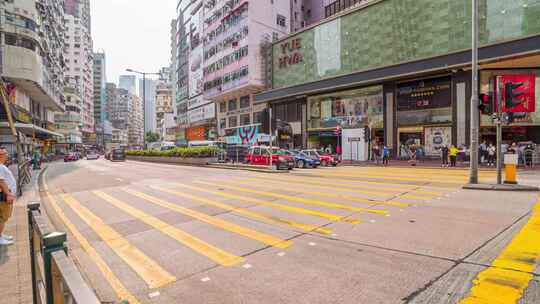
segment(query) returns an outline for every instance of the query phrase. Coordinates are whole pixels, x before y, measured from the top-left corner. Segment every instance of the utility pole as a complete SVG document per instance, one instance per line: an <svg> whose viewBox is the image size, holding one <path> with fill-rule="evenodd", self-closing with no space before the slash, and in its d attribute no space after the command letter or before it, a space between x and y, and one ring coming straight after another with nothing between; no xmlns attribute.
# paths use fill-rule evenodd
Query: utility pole
<svg viewBox="0 0 540 304"><path fill-rule="evenodd" d="M496 157L497 165L496 163L497 173L497 184L502 184L502 156L503 158L502 149L502 96L501 91L502 85L501 80L499 75L495 81L495 92L496 100L495 104L497 107L497 115L495 120L496 126Z"/></svg>
<svg viewBox="0 0 540 304"><path fill-rule="evenodd" d="M268 108L269 118L269 131L270 135L269 142L270 147L269 148L270 155L269 160L269 166L271 170L272 168L272 161L273 161L272 157L273 151L272 146L273 148L272 131L272 108L270 107Z"/></svg>
<svg viewBox="0 0 540 304"><path fill-rule="evenodd" d="M479 116L479 112L478 105L479 107L478 72L478 0L472 0L472 78L471 114L471 133L470 162L470 167L469 184L478 184L478 150Z"/></svg>

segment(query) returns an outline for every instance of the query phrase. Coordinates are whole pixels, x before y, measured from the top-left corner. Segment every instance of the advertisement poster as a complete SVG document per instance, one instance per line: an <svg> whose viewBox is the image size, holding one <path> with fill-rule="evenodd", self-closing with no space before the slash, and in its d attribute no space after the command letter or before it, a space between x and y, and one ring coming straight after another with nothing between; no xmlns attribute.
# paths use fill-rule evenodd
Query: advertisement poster
<svg viewBox="0 0 540 304"><path fill-rule="evenodd" d="M203 10L200 5L197 5L193 11L190 23L190 47L191 49L189 59L189 96L192 97L203 93L203 71L202 64L204 51L202 41L203 18L202 17Z"/></svg>
<svg viewBox="0 0 540 304"><path fill-rule="evenodd" d="M427 156L439 156L441 152L440 151L443 146L450 147L451 143L451 134L452 130L451 127L429 127L424 129L425 139L425 152Z"/></svg>
<svg viewBox="0 0 540 304"><path fill-rule="evenodd" d="M408 111L428 109L450 107L452 103L451 92L451 77L441 77L443 78L429 79L399 84L397 87L397 105L398 111Z"/></svg>
<svg viewBox="0 0 540 304"><path fill-rule="evenodd" d="M215 105L216 104L212 103L207 105L188 111L188 119L189 123L193 123L198 122L203 120L215 118Z"/></svg>
<svg viewBox="0 0 540 304"><path fill-rule="evenodd" d="M255 144L259 138L259 125L253 125L249 126L246 126L238 128L232 129L227 130L228 136L225 137L225 141L227 144L231 144L251 146Z"/></svg>

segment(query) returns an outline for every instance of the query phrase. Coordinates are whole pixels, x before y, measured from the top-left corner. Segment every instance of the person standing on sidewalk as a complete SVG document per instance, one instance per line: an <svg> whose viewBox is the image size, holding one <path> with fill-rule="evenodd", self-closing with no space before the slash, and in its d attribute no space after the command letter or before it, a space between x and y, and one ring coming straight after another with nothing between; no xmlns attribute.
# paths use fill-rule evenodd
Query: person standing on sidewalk
<svg viewBox="0 0 540 304"><path fill-rule="evenodd" d="M454 145L453 144L449 150L450 164L451 167L456 167L456 163L458 152L459 154L459 149Z"/></svg>
<svg viewBox="0 0 540 304"><path fill-rule="evenodd" d="M442 167L448 167L448 164L449 150L447 146L448 145L445 145L441 147L441 153Z"/></svg>
<svg viewBox="0 0 540 304"><path fill-rule="evenodd" d="M390 152L389 148L385 145L383 147L383 165L386 166L387 166L389 162Z"/></svg>
<svg viewBox="0 0 540 304"><path fill-rule="evenodd" d="M495 165L496 153L496 147L492 144L494 143L490 143L487 149L488 155L488 166L493 166Z"/></svg>
<svg viewBox="0 0 540 304"><path fill-rule="evenodd" d="M4 234L4 230L7 222L12 215L13 205L15 201L15 194L17 190L17 186L16 181L12 173L5 165L8 160L8 152L2 147L0 147L0 188L2 191L0 202L0 245L9 245L13 244L13 237L8 235Z"/></svg>

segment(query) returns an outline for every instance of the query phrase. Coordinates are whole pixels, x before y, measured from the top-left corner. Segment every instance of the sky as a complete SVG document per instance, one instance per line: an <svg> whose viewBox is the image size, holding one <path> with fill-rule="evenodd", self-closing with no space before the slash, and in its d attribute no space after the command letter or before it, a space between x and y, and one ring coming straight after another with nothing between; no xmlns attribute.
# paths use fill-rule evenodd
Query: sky
<svg viewBox="0 0 540 304"><path fill-rule="evenodd" d="M120 75L131 74L124 71L128 68L145 72L157 72L162 67L168 66L170 61L170 23L175 16L176 4L177 0L91 0L92 30L92 35L94 46L94 51L104 50L106 54L107 81L117 83Z"/></svg>

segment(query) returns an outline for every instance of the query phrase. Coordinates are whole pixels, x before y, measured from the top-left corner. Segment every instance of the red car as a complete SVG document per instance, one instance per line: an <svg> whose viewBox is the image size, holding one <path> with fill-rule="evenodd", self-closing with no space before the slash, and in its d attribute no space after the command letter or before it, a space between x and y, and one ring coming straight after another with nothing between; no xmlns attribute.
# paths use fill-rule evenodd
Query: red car
<svg viewBox="0 0 540 304"><path fill-rule="evenodd" d="M337 166L340 162L339 158L334 156L330 155L321 154L314 149L309 149L311 150L303 150L301 151L309 156L314 157L315 157L319 159L321 163L321 166L325 167L330 166Z"/></svg>
<svg viewBox="0 0 540 304"><path fill-rule="evenodd" d="M251 165L255 165L270 166L270 154L272 158L272 163L277 169L292 170L295 165L294 160L286 151L276 147L271 148L266 146L255 146L251 147L245 157L245 162Z"/></svg>
<svg viewBox="0 0 540 304"><path fill-rule="evenodd" d="M64 162L66 162L77 161L78 159L76 154L74 153L69 153L64 156Z"/></svg>

